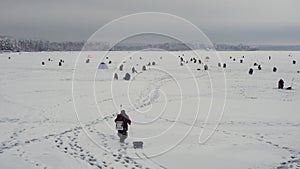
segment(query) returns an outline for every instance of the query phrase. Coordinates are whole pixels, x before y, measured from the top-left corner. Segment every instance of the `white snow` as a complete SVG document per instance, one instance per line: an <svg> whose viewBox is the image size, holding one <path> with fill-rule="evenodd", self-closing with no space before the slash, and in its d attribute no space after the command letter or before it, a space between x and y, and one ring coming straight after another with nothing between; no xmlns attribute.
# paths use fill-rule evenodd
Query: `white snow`
<svg viewBox="0 0 300 169"><path fill-rule="evenodd" d="M205 51L196 51L210 70L205 71L202 64L188 62L181 67L178 56L182 56L189 61L193 57L197 57L193 51L170 52L156 51L126 52L62 52L4 53L0 54L0 169L21 169L41 168L45 169L88 168L235 168L300 168L300 91L300 63L300 52L263 51L243 52L218 52L220 59ZM121 109L120 104L134 122L129 128L129 135L124 146L120 144L115 129L114 117ZM284 79L286 88L293 82L293 90L277 90L277 83L280 78ZM133 149L132 141L144 141L144 149ZM101 61L105 62L109 69L97 70L98 65ZM131 81L121 80L127 71L132 75ZM147 71L142 71L142 66L154 61L156 65L147 67ZM227 68L218 67L218 62L227 63ZM252 65L256 62L262 66L262 71ZM130 73L133 65L139 73L135 74ZM119 64L124 64L124 71L118 71ZM248 75L249 68L254 68L254 75ZM118 73L119 80L113 80L114 72ZM60 68L58 63L61 58L65 61ZM84 62L88 56L92 56L89 63ZM274 66L278 68L277 72L271 72ZM240 58L245 61L240 64ZM210 55L210 59L204 58ZM296 64L291 63L296 60ZM44 61L45 65L40 64Z"/></svg>

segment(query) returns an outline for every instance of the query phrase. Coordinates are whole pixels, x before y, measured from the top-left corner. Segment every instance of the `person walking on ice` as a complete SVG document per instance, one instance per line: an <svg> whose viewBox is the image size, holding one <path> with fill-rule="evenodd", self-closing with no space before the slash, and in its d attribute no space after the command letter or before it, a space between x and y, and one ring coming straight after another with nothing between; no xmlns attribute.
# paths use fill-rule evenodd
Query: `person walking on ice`
<svg viewBox="0 0 300 169"><path fill-rule="evenodd" d="M121 110L121 113L117 115L116 120L115 118L116 128L118 131L118 135L120 139L120 142L123 143L124 143L125 140L128 136L128 124L131 125L131 121L129 117L125 112L125 110Z"/></svg>

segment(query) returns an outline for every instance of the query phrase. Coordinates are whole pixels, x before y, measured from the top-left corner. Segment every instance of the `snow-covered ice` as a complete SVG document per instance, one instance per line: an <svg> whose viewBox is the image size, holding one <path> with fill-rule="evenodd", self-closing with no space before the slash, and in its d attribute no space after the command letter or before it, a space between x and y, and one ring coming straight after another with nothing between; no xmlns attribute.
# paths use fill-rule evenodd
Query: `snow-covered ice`
<svg viewBox="0 0 300 169"><path fill-rule="evenodd" d="M202 64L190 62L190 58L196 57L192 51L172 52L156 51L124 52L108 52L108 58L101 58L106 52L60 52L6 53L0 55L0 169L22 169L41 168L45 169L88 168L229 168L300 168L300 91L300 56L300 52L263 51L243 52L218 52L220 59L213 57L205 59L209 52L199 51L203 61L210 68L205 72ZM134 122L129 128L129 136L125 144L120 144L114 127L114 118L121 108L120 104ZM280 78L284 79L286 87L293 85L293 90L277 90L277 83ZM144 149L133 149L132 141L144 141ZM101 60L107 64L108 69L96 70ZM133 76L130 81L121 80L127 71ZM180 67L179 55L189 62ZM154 61L156 65L147 66L147 70L142 72L142 66ZM218 67L218 62L227 63L227 68ZM119 80L113 80L114 72L118 73ZM133 65L139 73L130 73ZM120 64L124 65L124 71L117 70ZM253 75L248 74L249 67L254 69ZM261 65L263 70L258 70L254 63ZM65 61L59 68L58 63L60 59ZM88 56L92 56L89 63L85 63ZM273 67L277 67L277 72L272 71ZM299 61L293 65L292 60ZM45 65L40 64L44 61Z"/></svg>

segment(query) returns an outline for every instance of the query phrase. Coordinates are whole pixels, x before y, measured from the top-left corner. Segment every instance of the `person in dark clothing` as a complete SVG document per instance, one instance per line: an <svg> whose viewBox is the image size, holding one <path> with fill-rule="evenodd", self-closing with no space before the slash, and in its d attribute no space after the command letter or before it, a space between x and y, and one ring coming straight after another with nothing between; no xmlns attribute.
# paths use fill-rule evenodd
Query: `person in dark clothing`
<svg viewBox="0 0 300 169"><path fill-rule="evenodd" d="M278 82L278 89L283 89L284 87L284 82L281 78Z"/></svg>
<svg viewBox="0 0 300 169"><path fill-rule="evenodd" d="M248 73L251 75L253 74L253 70L254 69L250 68Z"/></svg>
<svg viewBox="0 0 300 169"><path fill-rule="evenodd" d="M129 117L125 112L125 110L121 110L121 113L117 115L116 120L115 118L116 127L118 131L118 135L120 139L120 142L123 143L127 137L128 135L127 130L128 132L128 124L131 125L131 121Z"/></svg>

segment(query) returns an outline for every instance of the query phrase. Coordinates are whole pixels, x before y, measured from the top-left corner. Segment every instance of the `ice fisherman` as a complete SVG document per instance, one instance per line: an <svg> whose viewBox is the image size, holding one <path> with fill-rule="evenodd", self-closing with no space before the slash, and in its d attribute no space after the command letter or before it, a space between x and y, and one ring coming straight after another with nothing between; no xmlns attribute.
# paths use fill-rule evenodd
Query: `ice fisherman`
<svg viewBox="0 0 300 169"><path fill-rule="evenodd" d="M125 110L121 110L121 113L117 115L116 120L115 118L116 128L118 131L118 135L120 139L120 142L123 143L124 143L125 140L128 136L128 124L131 125L131 121L129 117L125 112Z"/></svg>
<svg viewBox="0 0 300 169"><path fill-rule="evenodd" d="M278 82L278 89L283 89L284 87L284 82L281 78Z"/></svg>
<svg viewBox="0 0 300 169"><path fill-rule="evenodd" d="M135 68L136 67L132 67L132 73L138 73Z"/></svg>

